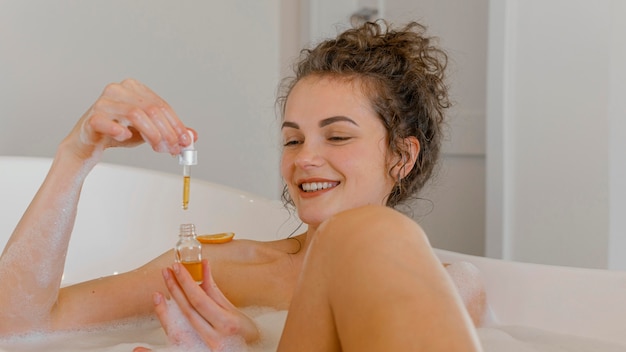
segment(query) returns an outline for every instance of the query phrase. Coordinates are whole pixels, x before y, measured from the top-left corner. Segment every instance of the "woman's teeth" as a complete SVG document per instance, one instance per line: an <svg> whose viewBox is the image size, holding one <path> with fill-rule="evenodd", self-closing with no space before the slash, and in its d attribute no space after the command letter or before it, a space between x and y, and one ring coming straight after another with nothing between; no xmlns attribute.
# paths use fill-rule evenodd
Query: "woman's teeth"
<svg viewBox="0 0 626 352"><path fill-rule="evenodd" d="M339 183L335 182L313 182L309 183L302 183L301 188L306 192L312 192L316 191L330 188L334 187Z"/></svg>

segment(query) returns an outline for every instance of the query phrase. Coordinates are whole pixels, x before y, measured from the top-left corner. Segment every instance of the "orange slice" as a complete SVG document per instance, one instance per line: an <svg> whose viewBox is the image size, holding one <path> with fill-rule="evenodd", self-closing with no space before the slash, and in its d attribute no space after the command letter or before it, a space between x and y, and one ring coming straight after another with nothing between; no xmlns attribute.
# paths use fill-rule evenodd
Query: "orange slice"
<svg viewBox="0 0 626 352"><path fill-rule="evenodd" d="M205 244L217 244L224 243L228 242L232 240L234 236L234 232L227 232L223 233L211 234L201 235L197 236L198 241Z"/></svg>

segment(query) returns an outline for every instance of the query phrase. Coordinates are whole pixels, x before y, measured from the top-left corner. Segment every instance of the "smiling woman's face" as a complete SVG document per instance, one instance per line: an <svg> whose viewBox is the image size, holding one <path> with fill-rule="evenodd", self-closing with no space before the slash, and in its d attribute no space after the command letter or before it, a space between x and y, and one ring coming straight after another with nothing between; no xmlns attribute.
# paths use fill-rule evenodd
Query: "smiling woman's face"
<svg viewBox="0 0 626 352"><path fill-rule="evenodd" d="M316 227L329 217L341 211L369 204L383 205L395 182L389 174L386 159L386 131L369 100L362 92L360 81L328 77L310 76L302 79L294 86L287 99L282 127L283 150L281 162L281 172L297 210L300 219L312 227Z"/></svg>

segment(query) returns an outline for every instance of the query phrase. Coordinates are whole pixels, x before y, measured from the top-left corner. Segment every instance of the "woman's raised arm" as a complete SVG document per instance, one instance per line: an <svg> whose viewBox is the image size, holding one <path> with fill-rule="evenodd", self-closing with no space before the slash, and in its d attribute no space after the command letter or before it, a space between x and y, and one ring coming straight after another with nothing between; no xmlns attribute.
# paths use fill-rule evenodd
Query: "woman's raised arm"
<svg viewBox="0 0 626 352"><path fill-rule="evenodd" d="M66 305L60 303L60 285L67 250L75 219L81 188L88 174L100 159L103 151L111 147L131 147L146 141L155 151L178 154L181 148L191 142L187 129L167 103L143 84L134 80L126 80L120 83L107 85L102 94L83 116L59 146L51 167L43 183L19 222L6 245L0 260L0 334L22 332L35 329L42 330L55 329L59 322L54 316L71 317L71 312L61 311Z"/></svg>

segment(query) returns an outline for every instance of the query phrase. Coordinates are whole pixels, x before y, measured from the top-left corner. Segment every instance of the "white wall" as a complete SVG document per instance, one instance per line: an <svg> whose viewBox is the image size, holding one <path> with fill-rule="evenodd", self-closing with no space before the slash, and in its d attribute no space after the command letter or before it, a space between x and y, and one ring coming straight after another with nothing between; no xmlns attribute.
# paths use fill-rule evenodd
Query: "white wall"
<svg viewBox="0 0 626 352"><path fill-rule="evenodd" d="M488 200L487 255L521 261L600 268L626 268L623 256L626 232L622 218L626 212L624 205L624 143L626 132L624 124L625 67L624 52L624 26L620 23L626 14L626 7L619 1L506 0L491 2L488 96Z"/></svg>
<svg viewBox="0 0 626 352"><path fill-rule="evenodd" d="M609 149L609 240L608 267L617 269L626 270L626 215L626 159L625 155L626 147L626 98L626 56L626 23L623 19L626 14L626 1L612 1L610 5L611 16L610 51L609 103L608 107Z"/></svg>
<svg viewBox="0 0 626 352"><path fill-rule="evenodd" d="M180 1L153 0L121 1L92 0L22 1L0 0L0 150L1 155L53 156L57 145L108 83L131 77L141 80L167 100L187 124L199 131L199 165L192 170L192 176L221 183L276 199L279 193L277 121L274 108L275 93L280 73L279 57L280 0ZM132 150L110 150L105 157L105 161L151 168L174 173L182 172L176 161L167 155L154 153L147 147L143 146Z"/></svg>

